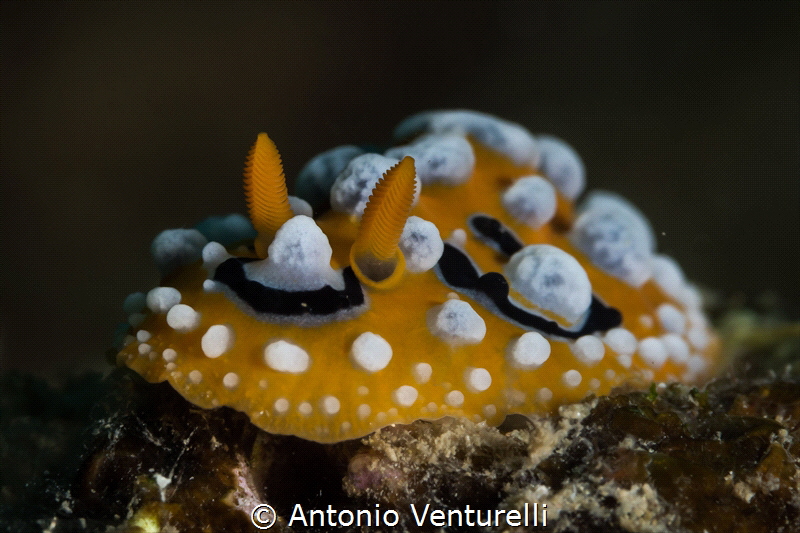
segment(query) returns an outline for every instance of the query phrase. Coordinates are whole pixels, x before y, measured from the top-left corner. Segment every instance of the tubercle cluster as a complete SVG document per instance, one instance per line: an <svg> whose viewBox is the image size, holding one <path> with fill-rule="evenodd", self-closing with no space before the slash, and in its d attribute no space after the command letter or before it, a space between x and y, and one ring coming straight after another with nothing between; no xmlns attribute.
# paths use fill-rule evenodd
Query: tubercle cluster
<svg viewBox="0 0 800 533"><path fill-rule="evenodd" d="M166 380L187 399L205 409L226 405L246 413L262 429L326 443L359 437L390 424L455 415L498 425L507 414L543 411L593 392L601 394L626 381L698 381L713 367L719 349L701 308L700 296L671 258L655 253L655 235L643 214L619 195L593 191L575 206L584 189L585 171L579 156L564 142L551 136L535 136L521 126L486 114L458 110L420 113L400 123L394 135L402 144L380 154L345 145L320 154L308 163L296 181L297 197L288 195L278 151L266 134L260 134L246 162L245 185L250 220L238 214L209 219L190 229L166 230L154 239L152 250L163 277L161 286L129 296L124 305L130 329L117 359L154 383Z"/></svg>

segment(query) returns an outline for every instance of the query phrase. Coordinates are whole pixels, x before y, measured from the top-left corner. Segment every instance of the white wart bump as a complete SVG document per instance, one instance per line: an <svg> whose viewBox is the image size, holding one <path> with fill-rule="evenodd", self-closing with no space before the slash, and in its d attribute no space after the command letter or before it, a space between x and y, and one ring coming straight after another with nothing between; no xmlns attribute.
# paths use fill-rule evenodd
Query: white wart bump
<svg viewBox="0 0 800 533"><path fill-rule="evenodd" d="M492 380L491 375L487 369L483 368L466 368L464 375L464 380L469 391L476 393L485 391L491 386Z"/></svg>
<svg viewBox="0 0 800 533"><path fill-rule="evenodd" d="M417 400L418 392L414 387L407 385L403 385L394 391L392 394L393 401L397 404L403 407L407 407L412 405Z"/></svg>
<svg viewBox="0 0 800 533"><path fill-rule="evenodd" d="M432 369L431 365L427 363L422 362L414 365L412 369L412 374L414 378L417 383L422 384L426 383L429 381L432 374Z"/></svg>
<svg viewBox="0 0 800 533"><path fill-rule="evenodd" d="M217 242L213 241L205 245L202 251L203 266L210 272L214 270L223 262L232 257L227 251L223 245Z"/></svg>
<svg viewBox="0 0 800 533"><path fill-rule="evenodd" d="M228 389L232 390L236 388L240 384L240 379L239 375L233 372L228 372L223 378L223 385Z"/></svg>
<svg viewBox="0 0 800 533"><path fill-rule="evenodd" d="M652 271L651 263L655 239L651 228L647 220L636 207L617 195L597 192L589 195L579 210L580 214L574 223L570 235L573 244L587 255L593 263L610 274L637 288L644 284L651 277Z"/></svg>
<svg viewBox="0 0 800 533"><path fill-rule="evenodd" d="M686 324L686 317L678 308L673 305L665 303L659 306L656 311L656 314L662 327L668 332L680 335L684 332Z"/></svg>
<svg viewBox="0 0 800 533"><path fill-rule="evenodd" d="M565 386L572 388L576 387L580 384L582 380L582 376L579 371L573 369L566 372L562 375L562 381Z"/></svg>
<svg viewBox="0 0 800 533"><path fill-rule="evenodd" d="M667 349L664 343L659 338L653 337L648 337L639 342L638 350L640 358L653 368L659 368L666 362L668 355Z"/></svg>
<svg viewBox="0 0 800 533"><path fill-rule="evenodd" d="M459 407L463 406L465 398L464 394L460 391L454 390L447 393L445 397L445 401L449 406L454 407Z"/></svg>
<svg viewBox="0 0 800 533"><path fill-rule="evenodd" d="M400 159L406 156L411 156L415 161L416 174L424 186L433 183L442 183L450 185L457 185L466 181L473 173L475 161L475 156L469 141L461 135L434 135L421 136L414 140L413 144L389 149L385 156Z"/></svg>
<svg viewBox="0 0 800 533"><path fill-rule="evenodd" d="M576 323L585 313L591 304L592 296L592 289L587 273L575 257L555 246L544 244L526 246L513 254L503 269L512 288L534 305L557 314L572 324Z"/></svg>
<svg viewBox="0 0 800 533"><path fill-rule="evenodd" d="M341 406L340 402L337 397L330 395L323 397L320 403L320 406L323 412L328 415L333 415L339 412Z"/></svg>
<svg viewBox="0 0 800 533"><path fill-rule="evenodd" d="M266 364L273 369L277 371L291 373L302 373L309 369L310 363L310 358L307 352L298 346L282 340L280 340L267 345L264 350L264 359Z"/></svg>
<svg viewBox="0 0 800 533"><path fill-rule="evenodd" d="M427 324L431 333L454 346L480 343L486 335L486 323L467 301L449 299L443 304L430 309L427 314Z"/></svg>
<svg viewBox="0 0 800 533"><path fill-rule="evenodd" d="M275 401L273 406L274 410L279 414L285 414L288 410L290 406L289 401L285 398L280 398Z"/></svg>
<svg viewBox="0 0 800 533"><path fill-rule="evenodd" d="M693 347L698 350L705 350L711 341L711 338L707 330L701 326L692 326L687 333L687 338Z"/></svg>
<svg viewBox="0 0 800 533"><path fill-rule="evenodd" d="M684 364L688 361L690 354L690 348L686 341L679 335L673 333L669 333L661 336L661 340L667 352L669 359L676 363Z"/></svg>
<svg viewBox="0 0 800 533"><path fill-rule="evenodd" d="M302 215L296 215L282 225L268 249L268 255L266 259L248 262L243 266L248 279L259 282L263 285L290 291L316 290L329 285L338 291L344 289L344 281L340 272L333 269L330 264L332 249L327 237L312 218Z"/></svg>
<svg viewBox="0 0 800 533"><path fill-rule="evenodd" d="M365 332L358 336L351 346L350 355L352 362L360 369L372 373L379 371L386 367L389 363L392 357L392 349L390 344L380 336L371 332Z"/></svg>
<svg viewBox="0 0 800 533"><path fill-rule="evenodd" d="M550 356L551 348L549 341L537 332L526 332L518 338L510 342L506 352L508 360L514 367L527 370L532 370L537 368L545 362Z"/></svg>
<svg viewBox="0 0 800 533"><path fill-rule="evenodd" d="M227 325L218 324L210 326L201 339L201 348L205 355L210 358L216 358L228 351L233 346L234 338L234 333L232 328Z"/></svg>
<svg viewBox="0 0 800 533"><path fill-rule="evenodd" d="M146 299L146 305L153 313L165 313L181 301L181 293L176 289L172 287L156 287L148 292Z"/></svg>
<svg viewBox="0 0 800 533"><path fill-rule="evenodd" d="M505 209L518 221L534 229L538 229L550 221L555 214L557 202L555 189L551 183L539 176L526 176L519 179L502 194L502 202Z"/></svg>
<svg viewBox="0 0 800 533"><path fill-rule="evenodd" d="M580 361L588 365L593 365L599 362L604 357L605 348L601 340L596 337L590 335L586 335L577 339L571 346L571 350L574 356Z"/></svg>
<svg viewBox="0 0 800 533"><path fill-rule="evenodd" d="M607 331L604 337L605 343L615 352L620 355L628 356L633 354L637 347L638 342L633 333L626 329L618 327Z"/></svg>
<svg viewBox="0 0 800 533"><path fill-rule="evenodd" d="M537 393L537 398L539 402L543 403L547 403L552 399L553 395L552 391L546 387L542 387Z"/></svg>
<svg viewBox="0 0 800 533"><path fill-rule="evenodd" d="M167 314L166 319L169 326L178 332L183 333L192 331L199 326L201 317L199 313L194 310L191 306L183 304L177 304L170 308Z"/></svg>
<svg viewBox="0 0 800 533"><path fill-rule="evenodd" d="M407 220L398 244L405 258L407 270L411 272L423 272L433 268L441 257L444 249L444 244L437 227L433 223L416 216L410 216Z"/></svg>
<svg viewBox="0 0 800 533"><path fill-rule="evenodd" d="M540 168L555 185L567 198L574 199L583 191L585 183L585 169L582 161L575 150L562 140L551 136L541 135L536 137L540 154Z"/></svg>

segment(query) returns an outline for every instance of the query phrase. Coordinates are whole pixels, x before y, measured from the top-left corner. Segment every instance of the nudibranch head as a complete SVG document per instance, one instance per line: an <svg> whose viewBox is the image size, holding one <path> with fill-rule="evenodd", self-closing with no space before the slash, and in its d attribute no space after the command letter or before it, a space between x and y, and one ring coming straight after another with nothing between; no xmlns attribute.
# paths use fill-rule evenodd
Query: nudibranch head
<svg viewBox="0 0 800 533"><path fill-rule="evenodd" d="M407 143L377 155L349 145L331 149L310 161L295 184L305 199L288 196L278 151L264 133L259 135L246 163L245 184L251 221L239 215L206 220L193 229L166 230L153 241L153 253L163 277L161 286L129 296L124 305L131 328L117 359L154 383L166 380L188 400L206 409L226 405L248 414L253 423L267 431L326 442L356 438L390 424L455 415L499 425L506 414L541 411L629 381L698 380L715 365L718 344L700 307L700 298L673 259L656 253L654 233L641 212L618 195L592 192L576 209L573 204L585 185L585 168L573 149L554 137L532 135L522 126L483 114L461 110L421 113L399 124L395 137ZM313 219L312 206L331 208Z"/></svg>

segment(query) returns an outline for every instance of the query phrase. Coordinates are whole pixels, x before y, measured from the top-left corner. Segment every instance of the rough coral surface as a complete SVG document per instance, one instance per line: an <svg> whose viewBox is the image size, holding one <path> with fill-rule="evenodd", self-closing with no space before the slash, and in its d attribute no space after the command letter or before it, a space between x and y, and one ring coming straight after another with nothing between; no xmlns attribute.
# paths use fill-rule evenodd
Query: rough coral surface
<svg viewBox="0 0 800 533"><path fill-rule="evenodd" d="M800 383L790 379L722 379L701 390L678 385L654 387L648 392L622 392L563 406L555 415L510 419L500 429L455 418L385 428L364 439L325 445L289 436L270 435L249 423L245 416L227 408L204 410L192 406L166 385L148 385L131 375L116 378L132 400L95 424L78 474L58 492L57 510L37 524L94 531L213 531L252 531L249 514L256 505L268 502L278 515L273 531L330 531L329 525L310 527L291 521L295 508L351 510L367 509L396 510L400 522L395 527L334 527L339 531L437 531L428 516L421 529L411 507L449 510L480 509L485 512L547 505L547 531L794 532L800 520ZM5 506L0 521L7 517L10 531L40 531L23 526ZM535 531L542 527L514 527L502 522L482 529L496 531ZM452 531L471 529L465 525L459 528L454 514Z"/></svg>

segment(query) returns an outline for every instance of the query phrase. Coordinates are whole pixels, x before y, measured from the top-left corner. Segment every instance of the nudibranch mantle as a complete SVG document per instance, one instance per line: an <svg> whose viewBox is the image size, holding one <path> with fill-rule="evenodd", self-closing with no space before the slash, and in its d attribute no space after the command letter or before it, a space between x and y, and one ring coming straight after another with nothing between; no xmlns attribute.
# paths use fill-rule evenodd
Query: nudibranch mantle
<svg viewBox="0 0 800 533"><path fill-rule="evenodd" d="M295 185L302 198L288 196L277 148L261 133L247 160L245 181L251 220L239 215L211 218L190 229L167 230L155 238L151 249L163 278L160 286L125 299L129 331L117 359L152 382L166 381L191 402L205 408L229 406L247 414L263 430L327 443L359 437L387 425L456 415L497 425L507 414L540 412L629 381L700 380L715 364L719 347L702 311L700 298L673 259L656 253L654 233L642 213L619 195L594 191L576 208L572 202L583 193L586 170L575 151L558 138L533 135L520 125L478 112L458 110L420 113L399 124L394 135L402 144L378 155L350 145L334 148L309 161ZM312 209L324 211L312 219Z"/></svg>

